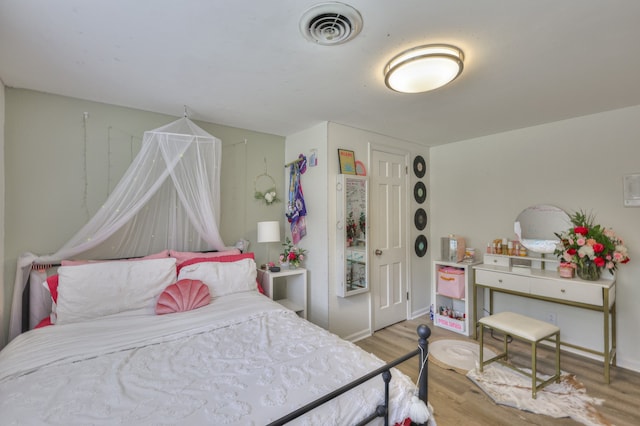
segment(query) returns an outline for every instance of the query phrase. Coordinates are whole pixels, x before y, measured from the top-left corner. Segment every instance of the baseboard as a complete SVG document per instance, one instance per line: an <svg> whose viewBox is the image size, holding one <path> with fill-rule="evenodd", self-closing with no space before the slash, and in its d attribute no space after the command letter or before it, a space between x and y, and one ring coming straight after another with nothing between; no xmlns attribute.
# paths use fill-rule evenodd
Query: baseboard
<svg viewBox="0 0 640 426"><path fill-rule="evenodd" d="M358 341L372 336L372 335L371 331L367 329L368 330L363 330L345 337L343 337L343 339L351 342L354 343Z"/></svg>
<svg viewBox="0 0 640 426"><path fill-rule="evenodd" d="M421 316L429 314L429 307L426 307L418 311L412 312L411 315L410 319L415 319Z"/></svg>

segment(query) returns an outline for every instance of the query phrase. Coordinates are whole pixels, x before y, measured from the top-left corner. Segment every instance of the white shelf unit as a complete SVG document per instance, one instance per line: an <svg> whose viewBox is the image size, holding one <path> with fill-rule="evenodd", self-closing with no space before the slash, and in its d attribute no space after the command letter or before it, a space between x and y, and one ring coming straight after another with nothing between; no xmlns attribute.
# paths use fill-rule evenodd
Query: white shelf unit
<svg viewBox="0 0 640 426"><path fill-rule="evenodd" d="M473 335L473 328L471 324L472 309L474 301L473 292L473 266L482 262L464 263L437 260L433 262L432 273L432 306L434 315L433 322L434 326L436 326L447 329L466 336ZM439 271L444 267L455 268L463 273L464 292L459 298L444 294L439 293L438 289ZM440 307L445 307L458 314L458 318L440 314Z"/></svg>
<svg viewBox="0 0 640 426"><path fill-rule="evenodd" d="M307 270L303 268L295 269L283 269L278 272L271 272L267 270L258 269L258 279L268 297L295 312L300 316L307 319Z"/></svg>

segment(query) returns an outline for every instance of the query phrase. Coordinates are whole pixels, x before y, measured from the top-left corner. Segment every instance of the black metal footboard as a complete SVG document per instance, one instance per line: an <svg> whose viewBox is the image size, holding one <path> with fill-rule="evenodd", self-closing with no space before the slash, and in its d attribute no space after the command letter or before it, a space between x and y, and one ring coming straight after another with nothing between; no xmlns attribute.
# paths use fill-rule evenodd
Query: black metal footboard
<svg viewBox="0 0 640 426"><path fill-rule="evenodd" d="M419 337L417 349L375 370L328 394L323 396L312 402L268 424L268 426L276 426L283 425L295 419L354 388L375 377L381 374L385 385L385 392L384 403L379 405L373 413L356 425L364 425L379 417L383 417L385 426L389 424L388 416L389 408L389 385L391 378L391 374L390 369L418 355L419 355L419 367L418 396L426 405L428 401L428 364L427 360L428 352L428 339L431 333L430 327L423 324L417 327L417 333Z"/></svg>

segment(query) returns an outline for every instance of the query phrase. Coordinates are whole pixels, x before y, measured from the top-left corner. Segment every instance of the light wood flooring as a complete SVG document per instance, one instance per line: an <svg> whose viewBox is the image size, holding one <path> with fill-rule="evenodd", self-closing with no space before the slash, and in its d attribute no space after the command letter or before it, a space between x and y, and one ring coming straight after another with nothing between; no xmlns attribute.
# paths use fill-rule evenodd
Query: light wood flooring
<svg viewBox="0 0 640 426"><path fill-rule="evenodd" d="M464 375L440 367L429 361L429 400L435 411L435 418L438 426L479 425L579 425L571 419L556 419L494 404L492 400ZM572 373L585 385L588 395L605 400L603 404L597 407L602 416L614 426L640 426L640 373L635 372L616 367L611 369L611 384L604 384L602 363L597 361L563 351L561 358L561 370ZM443 338L458 339L470 339L463 336L438 327L434 327L427 317L421 317L416 319L402 322L378 331L372 336L357 342L358 346L388 362L416 348L417 344L416 326L427 323L432 332L430 341ZM519 365L526 366L530 363L530 347L514 340L509 350L513 355L512 360ZM539 349L538 365L541 372L553 372L554 355L552 350L544 347ZM419 362L414 358L398 366L400 370L411 377L414 381L417 380ZM499 350L502 341L493 340L489 334L485 334L485 343Z"/></svg>

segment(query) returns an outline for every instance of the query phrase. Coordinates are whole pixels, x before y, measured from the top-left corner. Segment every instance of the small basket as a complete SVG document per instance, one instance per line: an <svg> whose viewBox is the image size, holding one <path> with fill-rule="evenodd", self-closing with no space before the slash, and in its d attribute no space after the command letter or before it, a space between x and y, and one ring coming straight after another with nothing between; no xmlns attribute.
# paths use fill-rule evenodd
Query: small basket
<svg viewBox="0 0 640 426"><path fill-rule="evenodd" d="M575 274L575 265L571 263L561 263L558 268L558 270L560 277L565 278L574 278Z"/></svg>

